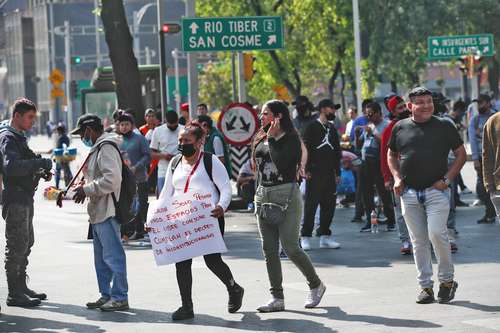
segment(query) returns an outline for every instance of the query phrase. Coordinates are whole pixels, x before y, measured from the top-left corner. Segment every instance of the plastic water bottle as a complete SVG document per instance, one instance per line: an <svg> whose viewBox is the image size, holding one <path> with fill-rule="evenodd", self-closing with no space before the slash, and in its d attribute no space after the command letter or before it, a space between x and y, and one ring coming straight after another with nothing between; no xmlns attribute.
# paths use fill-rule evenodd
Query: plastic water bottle
<svg viewBox="0 0 500 333"><path fill-rule="evenodd" d="M371 217L371 232L374 233L378 233L378 222L377 215L375 211L372 211L371 214L370 219Z"/></svg>

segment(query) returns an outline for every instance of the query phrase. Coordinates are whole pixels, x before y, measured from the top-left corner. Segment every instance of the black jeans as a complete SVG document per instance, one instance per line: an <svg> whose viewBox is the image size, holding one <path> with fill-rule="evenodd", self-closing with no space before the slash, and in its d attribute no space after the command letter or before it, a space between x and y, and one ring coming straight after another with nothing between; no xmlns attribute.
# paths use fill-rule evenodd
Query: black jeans
<svg viewBox="0 0 500 333"><path fill-rule="evenodd" d="M476 192L479 198L485 205L486 210L485 215L488 217L495 217L496 215L496 211L494 206L490 198L490 194L486 191L483 180L482 165L482 161L480 158L479 162L480 164L479 171L477 171L477 175Z"/></svg>
<svg viewBox="0 0 500 333"><path fill-rule="evenodd" d="M146 220L147 216L148 206L148 182L137 183L137 193L138 197L139 207L135 220L135 231L140 233L144 233L144 224Z"/></svg>
<svg viewBox="0 0 500 333"><path fill-rule="evenodd" d="M362 172L362 164L358 166L358 167L355 174L356 178L356 183L355 204L355 213L354 217L357 218L361 219L364 213L364 205L363 198L364 188L364 184L362 180L363 177Z"/></svg>
<svg viewBox="0 0 500 333"><path fill-rule="evenodd" d="M237 188L240 196L245 202L247 204L254 201L255 191L255 181L253 180L247 183L243 184Z"/></svg>
<svg viewBox="0 0 500 333"><path fill-rule="evenodd" d="M331 235L330 227L334 216L336 204L336 183L335 174L313 174L311 179L306 181L305 199L304 206L304 223L302 227L301 236L306 237L311 237L314 226L314 217L319 203L320 206L320 221L319 236L327 236Z"/></svg>
<svg viewBox="0 0 500 333"><path fill-rule="evenodd" d="M192 262L192 258L184 261L176 263L176 273L177 281L181 295L182 305L188 307L192 307L192 272L191 268ZM226 286L229 290L234 284L233 276L227 264L223 261L220 253L216 253L203 256L206 265ZM225 224L224 217L219 218L219 225L222 235L224 235Z"/></svg>
<svg viewBox="0 0 500 333"><path fill-rule="evenodd" d="M395 217L394 206L390 192L386 190L380 166L380 161L377 159L367 157L362 165L362 178L364 193L363 191L366 217L369 222L371 213L375 209L374 201L374 187L376 187L379 197L382 201L383 205L384 213L388 219L387 224L395 224Z"/></svg>

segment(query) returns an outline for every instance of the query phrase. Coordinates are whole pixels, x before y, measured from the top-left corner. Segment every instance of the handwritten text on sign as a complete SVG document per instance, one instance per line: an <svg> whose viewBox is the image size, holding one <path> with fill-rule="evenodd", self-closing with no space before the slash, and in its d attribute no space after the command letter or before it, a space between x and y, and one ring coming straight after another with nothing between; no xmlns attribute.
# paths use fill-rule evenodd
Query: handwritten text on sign
<svg viewBox="0 0 500 333"><path fill-rule="evenodd" d="M160 199L152 204L148 211L147 226L151 228L149 234L155 258L157 265L168 265L206 254L227 252L227 250L219 229L218 220L210 216L213 206L211 202L211 194L203 194L196 192L190 192L165 199Z"/></svg>

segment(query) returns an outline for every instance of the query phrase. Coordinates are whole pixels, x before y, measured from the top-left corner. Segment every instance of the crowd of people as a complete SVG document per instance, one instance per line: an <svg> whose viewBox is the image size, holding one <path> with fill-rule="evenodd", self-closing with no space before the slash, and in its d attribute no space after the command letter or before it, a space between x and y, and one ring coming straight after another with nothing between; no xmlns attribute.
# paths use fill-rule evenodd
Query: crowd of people
<svg viewBox="0 0 500 333"><path fill-rule="evenodd" d="M320 303L326 289L306 252L313 247L312 237L318 236L320 249L337 249L342 246L334 238L335 230L332 226L337 205L354 205L353 223L361 222L360 232L379 232L379 224L385 224L387 232L397 231L401 242L400 253L414 256L420 290L416 303L427 304L435 301L432 275L431 246L438 260L439 302L446 303L453 299L459 284L455 281L452 253L457 251L456 207L466 205L460 198L459 190L466 191L460 172L466 160L463 119L467 112L467 104L457 100L450 109L448 98L423 87L416 87L409 92L407 98L393 94L387 95L382 105L373 99L364 99L360 117L355 106L351 106L347 113L349 120L344 126L337 115L341 106L330 99L323 99L315 105L305 96L298 96L291 107L283 101L271 100L259 107L260 128L253 138L250 158L239 171L237 182L238 192L256 217L269 279L271 299L256 310L260 312L284 311L285 306L281 260L284 255L303 273L309 287L304 307L313 309ZM217 130L205 104L198 105L195 119L190 119L189 106L183 103L180 117L175 111L168 111L162 124L160 111L148 108L144 114L145 124L137 129L132 110L115 110L112 127L104 128L101 118L91 114L83 115L70 134L78 137L91 149L82 169L83 178L72 189L74 202L87 204L100 298L87 304L87 308L107 311L121 311L129 308L126 260L123 242L148 238L146 222L149 193L156 193L156 198L165 199L193 189L210 189L213 200L212 216L218 220L220 231L224 234L224 214L232 200L230 152L222 134ZM37 107L28 99L19 99L13 104L10 124L0 127L0 149L4 187L2 215L6 222L6 266L8 289L7 306L36 307L47 295L33 291L26 284L26 270L33 241L33 196L41 178L51 180L52 160L33 154L23 133L31 128L36 117ZM500 177L497 172L500 161L500 116L493 110L490 97L482 93L476 101L478 113L470 115L467 133L477 174L477 193L485 208L485 215L477 223L494 223L500 206ZM228 312L235 313L242 306L244 291L219 253L204 255L205 264L228 289ZM191 259L176 263L176 274L182 305L172 316L175 321L193 318ZM136 192L132 205L133 217L125 222L120 203L128 173L134 176ZM70 145L64 129L58 130L60 145Z"/></svg>

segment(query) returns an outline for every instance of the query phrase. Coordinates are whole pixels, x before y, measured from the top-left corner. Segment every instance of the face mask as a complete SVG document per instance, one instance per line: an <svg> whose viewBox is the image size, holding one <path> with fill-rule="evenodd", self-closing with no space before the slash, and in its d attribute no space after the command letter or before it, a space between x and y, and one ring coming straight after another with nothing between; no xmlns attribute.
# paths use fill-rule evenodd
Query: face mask
<svg viewBox="0 0 500 333"><path fill-rule="evenodd" d="M82 138L82 141L84 145L88 147L92 147L93 145L92 140L89 138L84 138L86 137Z"/></svg>
<svg viewBox="0 0 500 333"><path fill-rule="evenodd" d="M182 155L186 157L190 157L194 155L196 152L196 148L195 150L194 144L179 144L178 149L178 150Z"/></svg>
<svg viewBox="0 0 500 333"><path fill-rule="evenodd" d="M335 120L336 117L335 114L331 113L332 114L328 114L327 113L326 118L328 121L332 121Z"/></svg>
<svg viewBox="0 0 500 333"><path fill-rule="evenodd" d="M169 130L173 132L177 130L178 126L177 124L175 127L173 127L167 126Z"/></svg>
<svg viewBox="0 0 500 333"><path fill-rule="evenodd" d="M93 145L93 143L89 135L88 139L85 135L86 132L87 134L87 131L85 131L83 136L82 139L83 144L88 147L92 147Z"/></svg>

